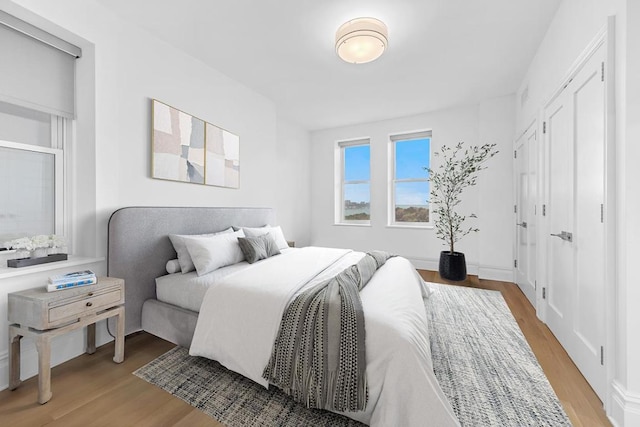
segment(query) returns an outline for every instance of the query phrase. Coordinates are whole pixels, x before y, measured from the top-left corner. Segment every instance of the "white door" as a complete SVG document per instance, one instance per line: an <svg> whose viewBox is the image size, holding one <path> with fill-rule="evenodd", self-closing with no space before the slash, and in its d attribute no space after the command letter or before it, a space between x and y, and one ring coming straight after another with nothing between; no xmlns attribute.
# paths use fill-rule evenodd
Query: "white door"
<svg viewBox="0 0 640 427"><path fill-rule="evenodd" d="M516 197L515 214L516 218L515 231L516 240L515 259L515 269L516 283L534 307L536 307L536 225L537 175L537 153L538 153L536 124L535 123L517 140L515 150Z"/></svg>
<svg viewBox="0 0 640 427"><path fill-rule="evenodd" d="M546 222L547 271L546 296L546 319L549 326L597 394L604 400L606 376L602 356L605 340L604 315L605 285L604 268L605 264L603 210L604 197L605 107L605 86L602 75L605 49L602 45L559 95L545 110L545 136L547 189Z"/></svg>

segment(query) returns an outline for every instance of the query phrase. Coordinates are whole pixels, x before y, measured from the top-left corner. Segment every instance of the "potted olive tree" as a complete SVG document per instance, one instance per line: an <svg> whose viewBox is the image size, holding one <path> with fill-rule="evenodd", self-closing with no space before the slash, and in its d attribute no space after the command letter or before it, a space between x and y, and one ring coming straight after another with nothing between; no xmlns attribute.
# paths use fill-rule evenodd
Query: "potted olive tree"
<svg viewBox="0 0 640 427"><path fill-rule="evenodd" d="M484 162L498 153L495 148L496 144L485 144L481 146L472 146L465 148L464 143L460 142L454 147L443 146L440 151L433 154L441 158L441 163L436 170L425 168L428 172L431 185L430 211L436 214L434 220L437 237L444 241L450 250L440 251L439 272L442 278L455 281L466 280L466 264L464 254L460 252L456 252L454 248L455 243L468 234L480 230L471 226L467 227L464 223L467 217L458 212L457 208L461 201L461 195L466 188L476 185L477 176L479 171L485 169ZM475 214L470 214L469 218L476 218Z"/></svg>

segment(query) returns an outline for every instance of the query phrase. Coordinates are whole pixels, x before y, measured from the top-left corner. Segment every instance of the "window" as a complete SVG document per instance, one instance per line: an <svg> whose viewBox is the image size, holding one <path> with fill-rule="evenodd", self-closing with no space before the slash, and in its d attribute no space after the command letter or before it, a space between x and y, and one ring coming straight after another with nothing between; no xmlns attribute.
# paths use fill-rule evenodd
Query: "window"
<svg viewBox="0 0 640 427"><path fill-rule="evenodd" d="M66 120L58 117L33 111L0 102L0 169L0 198L3 202L0 206L0 247L4 247L5 242L17 238L45 234L64 234L63 225L63 193L64 159L61 139L65 132L51 131L59 126L64 128Z"/></svg>
<svg viewBox="0 0 640 427"><path fill-rule="evenodd" d="M0 50L3 56L3 76L0 82L0 181L0 248L4 247L6 241L16 238L45 234L65 235L70 241L66 225L64 205L69 203L69 193L65 194L65 155L64 151L75 112L75 74L76 60L82 53L79 48L5 12L0 11Z"/></svg>
<svg viewBox="0 0 640 427"><path fill-rule="evenodd" d="M338 143L341 175L340 176L340 188L338 192L337 203L337 222L342 223L369 224L370 218L370 150L369 139L365 140L345 141Z"/></svg>
<svg viewBox="0 0 640 427"><path fill-rule="evenodd" d="M391 136L390 177L390 225L425 225L430 223L429 208L429 198L430 188L426 169L430 164L430 153L431 131L421 132Z"/></svg>

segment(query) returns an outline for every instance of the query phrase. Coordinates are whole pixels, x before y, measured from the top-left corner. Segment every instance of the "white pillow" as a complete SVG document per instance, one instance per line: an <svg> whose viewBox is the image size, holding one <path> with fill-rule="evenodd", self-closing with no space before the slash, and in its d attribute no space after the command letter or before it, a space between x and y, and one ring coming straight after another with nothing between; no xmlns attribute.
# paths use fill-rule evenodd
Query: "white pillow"
<svg viewBox="0 0 640 427"><path fill-rule="evenodd" d="M276 227L271 227L270 233L274 238L275 242L279 249L285 249L289 248L288 242L287 241L280 226L274 226Z"/></svg>
<svg viewBox="0 0 640 427"><path fill-rule="evenodd" d="M198 276L201 276L222 267L238 263L245 259L244 255L238 243L237 237L245 237L244 231L240 231L215 235L207 237L192 237L184 236L183 239L197 272Z"/></svg>
<svg viewBox="0 0 640 427"><path fill-rule="evenodd" d="M178 259L175 259L167 261L166 266L166 270L168 274L173 274L179 272L181 272L181 268Z"/></svg>
<svg viewBox="0 0 640 427"><path fill-rule="evenodd" d="M278 249L285 249L290 248L280 226L272 227L268 225L267 226L256 228L243 227L242 229L247 237L257 237L268 233L272 236L277 245Z"/></svg>
<svg viewBox="0 0 640 427"><path fill-rule="evenodd" d="M232 227L219 232L199 235L184 235L170 234L169 237L176 251L181 270L183 274L195 270L194 264L183 240L185 237L196 238L207 237L227 233L231 233L234 231Z"/></svg>

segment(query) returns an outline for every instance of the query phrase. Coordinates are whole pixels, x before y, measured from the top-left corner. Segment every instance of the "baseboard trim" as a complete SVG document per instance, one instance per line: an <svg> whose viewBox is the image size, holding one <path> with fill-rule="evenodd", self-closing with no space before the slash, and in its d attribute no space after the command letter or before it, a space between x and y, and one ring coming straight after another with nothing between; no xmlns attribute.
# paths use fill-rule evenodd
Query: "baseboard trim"
<svg viewBox="0 0 640 427"><path fill-rule="evenodd" d="M491 280L507 282L512 283L514 282L514 277L513 270L509 268L505 268L493 266L480 266L479 268L478 275L480 279L484 279Z"/></svg>
<svg viewBox="0 0 640 427"><path fill-rule="evenodd" d="M640 425L640 393L628 391L624 386L617 381L613 381L612 386L612 407L608 412L608 416L613 425L617 427L627 427Z"/></svg>
<svg viewBox="0 0 640 427"><path fill-rule="evenodd" d="M412 257L401 255L409 260L417 269L421 269L433 271L438 271L439 267L439 259L430 258L426 258ZM467 274L472 275L478 275L478 265L467 260Z"/></svg>
<svg viewBox="0 0 640 427"><path fill-rule="evenodd" d="M437 271L438 269L438 260L427 258L419 258L405 257L418 269L424 270Z"/></svg>
<svg viewBox="0 0 640 427"><path fill-rule="evenodd" d="M494 266L479 266L471 262L467 262L467 273L470 275L476 275L481 279L501 281L513 283L513 271L509 268L505 268ZM439 265L439 260L431 258L425 258L409 257L405 256L405 258L409 259L416 268L425 270L438 271Z"/></svg>

